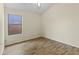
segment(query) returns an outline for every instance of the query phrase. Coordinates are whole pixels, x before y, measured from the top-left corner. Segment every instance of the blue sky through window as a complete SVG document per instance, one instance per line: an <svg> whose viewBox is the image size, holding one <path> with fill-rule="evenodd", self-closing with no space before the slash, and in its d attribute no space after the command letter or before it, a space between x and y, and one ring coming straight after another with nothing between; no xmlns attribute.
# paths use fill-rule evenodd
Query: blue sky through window
<svg viewBox="0 0 79 59"><path fill-rule="evenodd" d="M11 14L8 15L9 20L8 18L9 22L9 24L21 24L22 22L22 16L15 15Z"/></svg>

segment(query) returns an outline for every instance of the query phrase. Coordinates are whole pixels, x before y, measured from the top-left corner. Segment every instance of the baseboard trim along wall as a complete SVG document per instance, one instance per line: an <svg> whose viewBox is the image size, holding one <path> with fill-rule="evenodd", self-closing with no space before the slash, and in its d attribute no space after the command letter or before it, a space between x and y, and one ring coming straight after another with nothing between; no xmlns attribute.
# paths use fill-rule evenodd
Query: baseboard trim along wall
<svg viewBox="0 0 79 59"><path fill-rule="evenodd" d="M43 37L36 37L36 38L25 40L20 42L12 43L14 44L5 45L5 47L6 47L18 44L26 42L31 40L41 38L45 38Z"/></svg>
<svg viewBox="0 0 79 59"><path fill-rule="evenodd" d="M79 47L74 46L70 44L65 43L60 41L54 40L56 39L51 39L47 37L41 37L43 36L39 37L38 37L31 39L19 42L18 42L8 45L4 46L6 47L14 45L19 44L32 40L40 38L48 39L51 40L64 44L72 47L79 48Z"/></svg>
<svg viewBox="0 0 79 59"><path fill-rule="evenodd" d="M71 46L77 48L79 48L78 46L74 45L61 41L54 38L53 39L48 37L44 37L44 38L49 39L54 41L59 42L63 44Z"/></svg>

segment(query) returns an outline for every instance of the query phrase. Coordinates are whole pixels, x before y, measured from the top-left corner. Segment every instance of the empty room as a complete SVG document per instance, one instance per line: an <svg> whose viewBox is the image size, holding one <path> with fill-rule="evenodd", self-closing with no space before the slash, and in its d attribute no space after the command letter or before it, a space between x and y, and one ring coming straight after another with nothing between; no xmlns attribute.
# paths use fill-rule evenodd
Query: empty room
<svg viewBox="0 0 79 59"><path fill-rule="evenodd" d="M79 3L0 3L0 25L1 23L0 28L1 28L0 31L1 32L0 35L1 36L0 39L0 54L3 55L79 55Z"/></svg>

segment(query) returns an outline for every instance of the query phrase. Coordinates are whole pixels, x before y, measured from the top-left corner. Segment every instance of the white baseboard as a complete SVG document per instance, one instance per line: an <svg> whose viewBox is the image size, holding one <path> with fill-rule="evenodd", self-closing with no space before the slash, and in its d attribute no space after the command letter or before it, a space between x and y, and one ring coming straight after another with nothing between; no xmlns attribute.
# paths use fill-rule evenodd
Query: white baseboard
<svg viewBox="0 0 79 59"><path fill-rule="evenodd" d="M62 43L68 45L78 48L79 48L79 46L74 44L72 44L67 42L61 41L53 37L52 39L52 37L42 36L51 40L52 40Z"/></svg>

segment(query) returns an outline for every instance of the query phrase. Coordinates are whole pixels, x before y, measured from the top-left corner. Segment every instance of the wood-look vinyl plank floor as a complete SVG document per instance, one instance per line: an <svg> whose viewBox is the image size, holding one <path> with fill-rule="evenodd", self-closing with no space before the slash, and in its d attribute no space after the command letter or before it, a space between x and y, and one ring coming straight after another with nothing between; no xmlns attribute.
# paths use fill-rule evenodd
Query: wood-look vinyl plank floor
<svg viewBox="0 0 79 59"><path fill-rule="evenodd" d="M68 45L62 43L52 40L45 38L41 37L39 38L38 38L30 40L27 41L22 43L16 44L9 46L6 47L4 51L4 55L79 55L79 48L78 48Z"/></svg>

